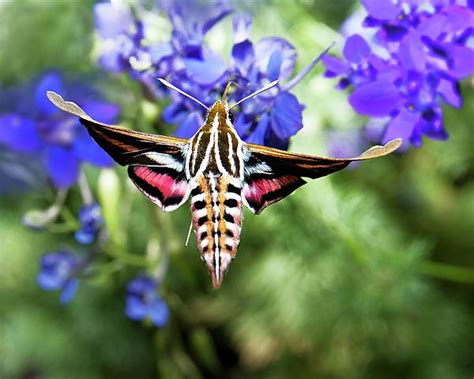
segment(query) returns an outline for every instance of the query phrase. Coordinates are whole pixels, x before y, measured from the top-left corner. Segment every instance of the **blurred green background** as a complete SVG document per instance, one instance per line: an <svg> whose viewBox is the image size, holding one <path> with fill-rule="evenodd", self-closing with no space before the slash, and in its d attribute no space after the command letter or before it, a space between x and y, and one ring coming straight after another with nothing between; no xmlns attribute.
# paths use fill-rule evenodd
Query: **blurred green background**
<svg viewBox="0 0 474 379"><path fill-rule="evenodd" d="M124 168L113 170L119 178L118 203L110 205L130 254L143 255L150 235L168 242L171 255L167 276L161 288L172 314L166 327L160 329L127 320L123 312L126 283L140 267L122 268L107 276L101 272L82 282L78 293L70 305L60 306L56 294L43 292L35 284L40 254L66 246L79 250L70 235L34 232L20 225L21 216L28 210L47 206L51 199L41 193L0 197L0 378L88 378L428 378L432 379L469 378L474 374L474 273L474 171L472 122L474 115L472 81L462 85L464 104L463 110L446 109L445 122L450 138L445 142L425 141L421 149L411 149L311 183L257 217L246 211L240 251L220 290L212 290L208 274L193 243L184 248L190 215L187 206L165 216L128 184ZM141 105L133 102L139 90L129 79L97 73L92 54L94 43L92 1L40 0L0 1L0 87L22 83L44 69L59 68L69 75L88 74L103 84L108 98L121 104L124 119L141 111ZM335 31L355 7L352 1L304 0L292 2L277 0L256 2L244 1L238 5L254 13L253 39L268 35L280 35L292 42L300 53L298 63L300 68L332 40L342 41ZM365 123L352 112L344 93L334 90L334 82L321 77L321 66L296 88L295 93L305 105L305 128L293 139L290 150L325 155L325 129L349 130ZM231 22L230 18L210 34L225 32L230 39ZM92 180L101 175L98 169L88 168L87 173ZM107 195L98 186L99 200L107 200ZM129 125L138 130L143 125Z"/></svg>

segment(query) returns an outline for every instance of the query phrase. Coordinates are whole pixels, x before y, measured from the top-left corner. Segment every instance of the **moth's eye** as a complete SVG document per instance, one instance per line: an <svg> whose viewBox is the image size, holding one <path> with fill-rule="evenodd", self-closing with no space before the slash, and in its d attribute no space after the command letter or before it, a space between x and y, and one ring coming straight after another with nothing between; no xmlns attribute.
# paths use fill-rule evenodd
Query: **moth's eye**
<svg viewBox="0 0 474 379"><path fill-rule="evenodd" d="M232 123L234 122L234 117L233 113L229 112L229 118Z"/></svg>

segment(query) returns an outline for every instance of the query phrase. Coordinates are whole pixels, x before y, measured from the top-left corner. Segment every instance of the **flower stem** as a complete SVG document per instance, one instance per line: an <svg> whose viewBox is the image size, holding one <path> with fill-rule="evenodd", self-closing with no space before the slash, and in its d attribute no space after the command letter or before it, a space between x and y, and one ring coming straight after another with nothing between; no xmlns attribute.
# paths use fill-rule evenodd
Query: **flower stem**
<svg viewBox="0 0 474 379"><path fill-rule="evenodd" d="M79 187L81 195L83 201L85 205L91 204L95 201L94 200L91 189L88 183L87 178L83 170L81 169L79 173L78 182Z"/></svg>
<svg viewBox="0 0 474 379"><path fill-rule="evenodd" d="M474 284L474 269L461 267L439 262L425 261L420 264L417 271L421 273L438 279L451 281L460 283L469 284Z"/></svg>
<svg viewBox="0 0 474 379"><path fill-rule="evenodd" d="M142 267L146 267L151 263L148 259L142 256L129 254L122 251L120 251L113 246L109 246L103 249L103 252L108 255L127 265Z"/></svg>

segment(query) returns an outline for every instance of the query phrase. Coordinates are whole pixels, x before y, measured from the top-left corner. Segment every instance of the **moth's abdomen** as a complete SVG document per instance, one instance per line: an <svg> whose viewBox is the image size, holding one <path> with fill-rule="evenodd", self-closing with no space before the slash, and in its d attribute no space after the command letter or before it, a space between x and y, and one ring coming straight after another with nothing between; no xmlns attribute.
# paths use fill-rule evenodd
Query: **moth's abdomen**
<svg viewBox="0 0 474 379"><path fill-rule="evenodd" d="M236 180L226 176L204 175L197 179L198 186L191 192L191 204L193 228L196 235L196 241L202 258L206 263L212 277L213 286L217 288L221 285L224 275L228 268L230 263L235 256L239 245L242 219L241 189Z"/></svg>

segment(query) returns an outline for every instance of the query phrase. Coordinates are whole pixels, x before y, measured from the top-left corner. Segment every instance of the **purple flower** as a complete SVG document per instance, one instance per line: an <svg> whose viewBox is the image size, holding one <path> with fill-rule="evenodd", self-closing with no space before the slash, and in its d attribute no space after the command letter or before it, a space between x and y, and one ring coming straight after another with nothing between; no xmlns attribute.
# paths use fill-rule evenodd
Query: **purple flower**
<svg viewBox="0 0 474 379"><path fill-rule="evenodd" d="M46 90L52 90L66 95L71 89L64 86L61 76L55 72L47 72L38 78L31 89L31 85L5 93L6 100L9 104L0 104L0 143L17 152L24 153L28 159L40 160L54 186L60 189L68 188L76 182L81 163L86 162L101 167L110 167L113 162L109 156L99 148L80 124L77 118L62 112L53 106L46 96ZM120 111L116 105L94 100L89 91L83 91L86 95L78 93L73 96L89 114L93 115L104 122L112 122Z"/></svg>
<svg viewBox="0 0 474 379"><path fill-rule="evenodd" d="M422 2L407 0L394 3L388 0L365 0L361 2L368 13L364 21L364 27L376 30L374 40L367 40L357 33L347 38L343 51L344 59L326 56L323 60L327 70L326 77L340 77L338 89L353 87L349 100L350 104L357 113L375 118L387 118L388 122L384 124L382 143L394 138L400 137L416 146L421 146L423 136L440 140L448 138L442 120L442 103L460 108L462 102L458 87L458 81L474 73L474 51L469 43L474 38L474 10L461 1L433 1Z"/></svg>
<svg viewBox="0 0 474 379"><path fill-rule="evenodd" d="M250 41L250 34L252 22L250 16L236 16L234 20L234 44L232 52L234 79L239 85L233 96L237 99L242 98L259 89L269 82L276 80L286 80L293 72L297 55L295 48L285 39L278 37L265 37L255 44ZM295 84L288 86L280 85L242 104L239 108L239 113L235 121L235 126L241 137L248 142L283 148L287 148L289 138L302 128L302 111L305 107L299 103L295 96L287 91Z"/></svg>
<svg viewBox="0 0 474 379"><path fill-rule="evenodd" d="M92 243L95 239L99 230L104 222L101 212L100 206L96 202L91 204L86 204L81 207L79 211L79 221L81 225L80 229L75 232L75 237L78 242L82 244L88 244Z"/></svg>
<svg viewBox="0 0 474 379"><path fill-rule="evenodd" d="M330 156L338 158L344 158L356 156L362 151L367 148L367 138L362 134L360 129L355 129L353 128L349 130L330 130L325 133L326 142ZM359 162L354 162L350 164L353 167L360 164Z"/></svg>
<svg viewBox="0 0 474 379"><path fill-rule="evenodd" d="M143 43L145 38L144 34L145 25L134 17L129 6L124 3L115 2L113 3L99 3L94 6L95 24L95 28L101 40L101 52L98 60L99 66L108 71L119 73L127 70L138 78L141 71L148 69L151 65L150 54L148 47Z"/></svg>
<svg viewBox="0 0 474 379"><path fill-rule="evenodd" d="M183 137L191 137L204 121L201 108L198 110L193 102L158 86L157 77L165 78L207 104L211 104L215 97L211 92L214 88L223 86L228 77L224 60L221 56L204 44L204 36L217 23L233 11L224 1L202 2L196 3L182 1L159 1L156 11L164 11L172 23L172 31L169 41L153 41L148 36L154 34L149 26L132 15L132 9L127 5L115 3L111 4L96 4L95 9L96 30L103 41L98 65L110 71L117 72L126 71L134 78L140 81L146 89L146 95L156 99L170 96L172 100L170 104L164 111L162 117L166 123L179 125L175 135ZM142 15L146 12L140 9Z"/></svg>
<svg viewBox="0 0 474 379"><path fill-rule="evenodd" d="M37 276L37 283L44 291L61 291L60 302L64 304L71 301L77 289L79 282L75 276L82 265L80 259L68 251L60 251L58 252L48 253L43 255L41 259L41 269Z"/></svg>
<svg viewBox="0 0 474 379"><path fill-rule="evenodd" d="M180 0L176 1L160 2L159 8L164 9L170 20L173 27L170 42L158 44L151 48L154 53L157 49L160 54L152 53L153 71L155 76L164 77L169 81L176 84L181 88L206 104L211 105L215 100L216 94L213 90L223 88L229 76L228 69L223 58L204 43L204 37L214 26L232 12L226 1L202 2L197 3ZM202 108L197 108L195 103L175 93L164 92L170 95L172 100L169 106L165 108L162 116L163 122L179 125L174 135L187 138L192 136L204 122Z"/></svg>
<svg viewBox="0 0 474 379"><path fill-rule="evenodd" d="M295 48L285 39L278 37L264 37L254 45L250 40L250 33L252 22L250 16L235 16L234 21L234 44L232 50L232 63L233 79L239 86L232 96L237 100L250 94L272 81L277 80L282 81L279 85L244 103L237 108L239 112L234 124L241 137L247 142L271 146L284 149L288 147L289 139L303 127L302 120L302 112L304 107L290 91L316 64L322 56L316 58L298 74L290 79L294 69L297 56Z"/></svg>
<svg viewBox="0 0 474 379"><path fill-rule="evenodd" d="M130 281L127 287L127 292L125 313L131 320L150 320L156 327L161 327L165 325L169 317L169 310L165 301L159 297L157 290L158 284L155 279L147 276L140 276Z"/></svg>
<svg viewBox="0 0 474 379"><path fill-rule="evenodd" d="M99 64L104 60L120 63L116 71L126 70L144 85L147 95L152 94L155 99L170 98L160 117L166 123L178 126L175 132L178 137L190 138L204 122L202 108L190 100L159 85L155 77L164 78L207 105L211 105L222 93L227 82L231 80L237 83L238 87L230 96L235 100L239 100L274 80L282 81L279 85L236 108L235 127L245 141L282 148L288 148L289 138L302 128L302 111L304 107L290 91L318 61L319 57L300 73L291 79L297 55L294 47L285 39L278 37L266 37L254 44L249 40L252 21L249 16L235 16L234 21L234 44L232 48L230 64L220 55L205 43L204 38L213 27L233 11L225 1L192 2L181 0L158 2L158 9L164 12L171 21L172 31L169 40L157 42L145 37L150 34L146 24L142 24L143 30L137 39L133 31L138 30L139 20L131 16L131 10L122 4L96 4L96 27L100 36L109 42L104 46L116 46L109 50L103 50ZM138 77L133 62L137 62L137 52L147 57L148 64L139 65L143 69ZM128 26L121 27L113 26L118 22ZM127 47L123 48L125 38ZM119 50L120 59L116 58Z"/></svg>

